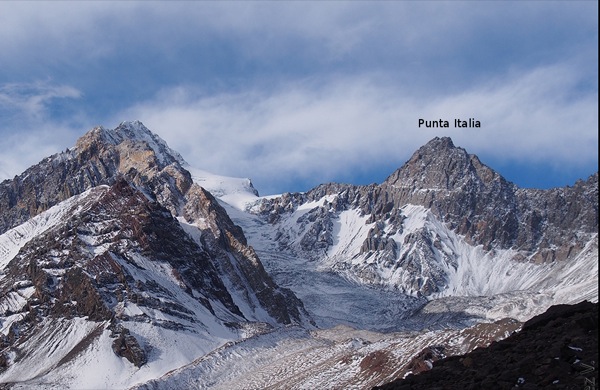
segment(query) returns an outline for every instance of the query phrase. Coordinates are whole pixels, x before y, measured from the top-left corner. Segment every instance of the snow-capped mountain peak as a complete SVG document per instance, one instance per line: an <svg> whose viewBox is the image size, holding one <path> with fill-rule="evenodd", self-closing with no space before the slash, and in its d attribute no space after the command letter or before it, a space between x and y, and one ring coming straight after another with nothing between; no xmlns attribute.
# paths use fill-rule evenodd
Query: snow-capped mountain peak
<svg viewBox="0 0 600 390"><path fill-rule="evenodd" d="M14 179L0 184L0 322L3 335L0 339L0 382L35 381L49 373L78 378L68 386L83 386L83 375L90 380L85 386L96 388L123 388L188 363L193 359L229 341L234 341L258 331L290 324L310 326L311 320L301 303L291 291L279 287L266 272L256 253L248 245L242 229L233 223L223 208L211 194L193 182L190 173L182 167L183 159L139 122L124 122L115 129L95 128L79 139L75 148L43 160ZM118 367L123 376L98 376L87 369L90 359L100 366Z"/></svg>
<svg viewBox="0 0 600 390"><path fill-rule="evenodd" d="M399 188L410 188L414 190L425 189L431 191L459 190L465 186L484 187L491 185L512 187L512 185L496 172L482 163L477 156L469 154L465 149L455 146L449 137L436 137L418 149L404 165L386 179L385 184Z"/></svg>
<svg viewBox="0 0 600 390"><path fill-rule="evenodd" d="M243 211L252 206L259 198L259 194L249 178L238 178L219 175L185 165L185 169L191 173L194 182L208 191L214 196L220 200L238 209Z"/></svg>
<svg viewBox="0 0 600 390"><path fill-rule="evenodd" d="M121 122L115 129L108 129L101 126L96 127L89 132L80 139L77 146L81 149L87 147L90 141L99 138L101 139L103 143L108 143L116 146L124 142L133 143L144 143L152 150L161 164L166 165L176 162L184 166L186 163L182 156L177 152L170 148L164 140L150 130L140 121L127 121Z"/></svg>

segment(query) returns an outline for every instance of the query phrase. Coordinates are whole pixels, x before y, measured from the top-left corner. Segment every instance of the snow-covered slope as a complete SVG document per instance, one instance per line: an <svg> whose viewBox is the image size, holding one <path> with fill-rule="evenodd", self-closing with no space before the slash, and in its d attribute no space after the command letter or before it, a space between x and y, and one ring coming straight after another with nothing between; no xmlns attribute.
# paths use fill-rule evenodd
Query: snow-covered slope
<svg viewBox="0 0 600 390"><path fill-rule="evenodd" d="M220 200L240 210L244 210L252 206L259 198L259 192L254 188L250 179L244 178L237 178L218 175L187 165L183 166L191 173L193 181L200 186L204 188Z"/></svg>
<svg viewBox="0 0 600 390"><path fill-rule="evenodd" d="M460 330L444 330L382 334L340 326L323 330L309 331L295 327L282 329L228 345L190 364L149 383L135 387L136 390L171 390L187 388L235 390L252 389L365 389L388 382L390 378L400 377L432 367L431 362L444 356L464 353L478 346L488 345L492 341L505 338L521 326L513 321L503 321L496 324L481 324L474 327Z"/></svg>
<svg viewBox="0 0 600 390"><path fill-rule="evenodd" d="M152 378L185 364L227 342L244 336L243 327L231 327L232 322L248 322L240 313L233 313L226 300L213 293L228 294L210 287L193 285L185 270L177 267L176 252L173 259L162 259L137 247L138 243L152 238L137 239L126 234L127 225L120 225L129 218L121 207L136 207L126 195L112 196L115 189L103 186L94 188L59 204L40 214L31 220L1 235L3 271L0 284L4 293L0 299L2 336L15 339L5 351L7 369L0 376L2 382L26 382L28 387L41 385L59 388L123 388ZM130 362L114 352L114 341L124 329L133 336L142 352L141 368L135 360ZM79 288L69 284L78 268L91 278L91 286L85 278L79 284L95 287L68 295L68 290ZM189 250L189 243L180 240L178 245ZM85 244L74 253L68 248ZM137 212L133 212L143 225L143 217ZM22 269L23 259L31 259ZM39 269L34 272L31 266L34 262ZM40 275L47 281L40 285Z"/></svg>
<svg viewBox="0 0 600 390"><path fill-rule="evenodd" d="M106 185L88 190L81 194L73 197L62 203L51 208L42 214L31 219L25 223L10 230L0 236L0 280L4 275L3 271L10 260L14 258L25 244L34 238L48 230L58 225L64 221L66 216L75 214L90 206L90 204L98 199L108 187Z"/></svg>

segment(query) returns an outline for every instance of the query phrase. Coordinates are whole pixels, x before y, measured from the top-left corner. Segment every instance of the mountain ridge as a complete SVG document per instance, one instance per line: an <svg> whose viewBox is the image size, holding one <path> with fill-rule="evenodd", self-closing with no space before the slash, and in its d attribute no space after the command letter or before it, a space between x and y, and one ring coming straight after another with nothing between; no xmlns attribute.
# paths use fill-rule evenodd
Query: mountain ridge
<svg viewBox="0 0 600 390"><path fill-rule="evenodd" d="M114 129L96 127L80 138L74 147L45 159L11 180L0 182L0 382L21 386L82 387L91 381L100 387L150 386L153 379L170 381L217 364L223 355L244 373L250 367L235 357L264 353L269 360L293 346L294 351L335 346L344 365L364 376L357 382L346 372L317 383L385 383L380 360L391 358L389 346L405 343L405 333L432 341L441 334L447 347L460 338L462 353L474 348L460 330L479 325L482 343L506 336L506 331L553 304L597 299L598 173L569 187L546 190L520 189L446 137L432 139L382 183L365 186L325 183L306 192L260 197L250 181L217 176L191 168L180 155L138 121L122 123ZM118 374L109 379L91 371L89 361L108 366ZM402 349L418 358L439 351L435 345L419 344L420 350ZM292 353L291 367L321 371L310 362ZM343 341L327 329L336 326L357 326ZM272 364L282 371L276 388L286 388L286 369L274 359ZM368 332L404 332L401 336L368 333L375 346L360 340ZM293 383L314 383L303 374ZM412 356L393 357L408 365ZM355 356L365 361L357 366Z"/></svg>

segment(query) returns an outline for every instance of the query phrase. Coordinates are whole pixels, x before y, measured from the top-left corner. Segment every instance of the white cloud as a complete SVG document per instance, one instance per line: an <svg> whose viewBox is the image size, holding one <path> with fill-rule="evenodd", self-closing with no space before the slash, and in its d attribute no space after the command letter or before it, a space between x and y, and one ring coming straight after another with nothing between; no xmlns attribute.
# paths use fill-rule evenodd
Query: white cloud
<svg viewBox="0 0 600 390"><path fill-rule="evenodd" d="M47 107L53 99L70 98L77 98L81 97L81 92L71 86L65 85L54 85L47 82L35 82L33 83L13 83L5 84L0 86L0 109L10 111L15 115L23 115L28 117L39 118L46 113Z"/></svg>
<svg viewBox="0 0 600 390"><path fill-rule="evenodd" d="M500 159L524 162L543 163L557 167L562 165L581 166L597 161L598 155L597 149L598 141L597 133L598 119L597 97L596 93L576 91L582 79L578 70L569 64L564 63L538 68L524 74L512 75L506 79L500 78L459 95L445 98L428 106L427 113L434 118L438 115L468 117L475 117L483 122L480 131L471 129L454 131L454 138L460 145L482 154Z"/></svg>
<svg viewBox="0 0 600 390"><path fill-rule="evenodd" d="M27 83L12 83L0 85L0 180L11 178L45 157L59 152L72 145L82 129L73 123L81 122L76 114L64 121L54 116L55 103L63 99L77 99L81 97L81 92L71 86L55 84L45 81Z"/></svg>
<svg viewBox="0 0 600 390"><path fill-rule="evenodd" d="M340 78L323 80L313 79L281 85L269 93L255 91L206 97L199 96L196 91L183 87L165 91L155 99L137 105L121 113L118 120L139 119L164 138L193 165L222 174L251 177L258 183L283 182L295 179L311 179L316 183L330 180L347 172L373 169L396 161L399 167L416 148L435 136L450 135L457 144L476 154L521 162L542 162L555 165L583 166L597 161L597 101L594 93L572 96L579 81L576 70L565 63L533 70L523 75L506 75L459 94L416 98L400 89L384 86L367 77ZM418 118L451 120L457 117L464 118L474 117L482 122L481 129L433 129L417 128Z"/></svg>
<svg viewBox="0 0 600 390"><path fill-rule="evenodd" d="M278 183L300 179L315 182L327 181L351 171L368 172L384 164L400 166L417 147L436 135L447 135L473 153L523 162L531 161L578 166L597 162L597 4L515 3L509 7L501 3L444 2L440 3L386 2L371 3L355 2L107 2L0 2L0 82L51 77L58 82L4 84L0 91L0 133L34 134L45 127L66 137L88 130L87 123L111 126L123 120L140 119L194 164L217 173L248 176L270 188L281 187ZM482 129L418 129L417 118L434 119L438 118L475 117L483 123ZM5 137L0 142L0 175L18 173L19 149ZM80 100L85 108L73 110L82 117L68 123L57 115L52 102ZM28 138L41 154L49 144L60 150L73 143L43 135ZM580 92L581 85L592 85L593 91ZM21 155L37 152L23 149ZM570 62L555 64L564 57Z"/></svg>
<svg viewBox="0 0 600 390"><path fill-rule="evenodd" d="M11 179L15 176L23 172L29 167L37 163L46 157L60 152L73 145L79 135L80 129L76 131L66 126L55 123L40 123L34 127L25 126L13 132L3 135L0 145L0 181L7 179Z"/></svg>

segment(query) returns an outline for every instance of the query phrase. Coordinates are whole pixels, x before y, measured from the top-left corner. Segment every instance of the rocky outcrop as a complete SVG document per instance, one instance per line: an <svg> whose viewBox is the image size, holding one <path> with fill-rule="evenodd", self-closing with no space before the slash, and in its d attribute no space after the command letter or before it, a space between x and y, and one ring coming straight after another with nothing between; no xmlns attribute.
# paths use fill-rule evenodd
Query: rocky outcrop
<svg viewBox="0 0 600 390"><path fill-rule="evenodd" d="M186 204L183 211L183 215L187 222L197 224L203 232L201 239L203 247L209 248L218 261L214 263L221 273L234 287L241 294L247 297L246 301L254 308L262 307L274 318L281 323L288 324L300 322L304 318L308 317L302 303L290 290L278 287L264 268L258 256L252 247L247 245L246 239L241 228L233 223L223 208L211 194L199 186L194 184L186 196ZM249 291L256 295L257 302L249 295Z"/></svg>
<svg viewBox="0 0 600 390"><path fill-rule="evenodd" d="M147 358L146 354L137 341L135 337L131 335L129 330L125 327L119 326L114 333L115 339L112 344L112 348L115 354L125 358L137 367L140 367L146 363L147 363Z"/></svg>
<svg viewBox="0 0 600 390"><path fill-rule="evenodd" d="M316 208L310 211L306 214L297 219L297 223L301 225L301 229L307 227L307 229L300 241L300 246L303 250L308 251L314 250L319 251L323 251L333 244L332 230L333 226L332 220L334 215L324 207L322 208Z"/></svg>
<svg viewBox="0 0 600 390"><path fill-rule="evenodd" d="M431 346L425 348L415 356L410 361L406 368L410 373L414 375L427 371L431 370L433 366L433 362L437 361L445 357L444 351L446 347L439 345L441 346Z"/></svg>

